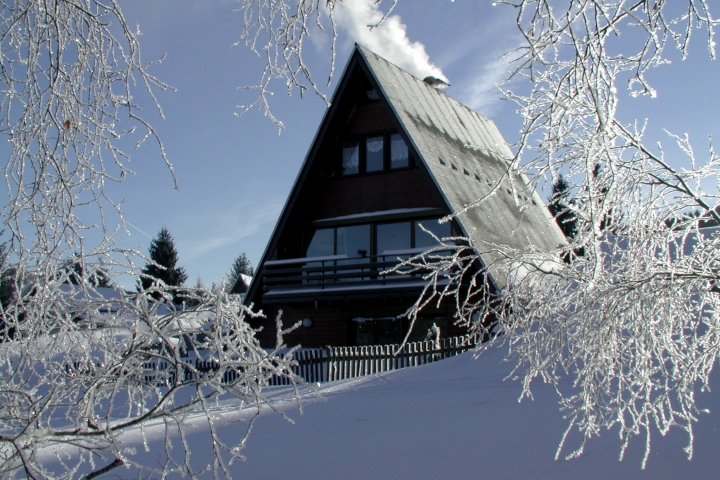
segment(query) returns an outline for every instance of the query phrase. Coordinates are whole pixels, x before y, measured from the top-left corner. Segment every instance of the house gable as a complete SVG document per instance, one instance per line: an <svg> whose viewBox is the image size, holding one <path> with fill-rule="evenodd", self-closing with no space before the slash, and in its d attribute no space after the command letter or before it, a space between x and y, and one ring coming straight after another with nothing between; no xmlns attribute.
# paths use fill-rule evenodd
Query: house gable
<svg viewBox="0 0 720 480"><path fill-rule="evenodd" d="M497 289L504 289L507 281L503 272L492 267L498 258L494 246L501 245L519 249L534 248L547 252L566 241L538 195L525 177L513 173L511 166L512 153L493 122L366 49L356 46L314 140L260 263L261 268L268 262L305 257L307 242L303 237L309 228L338 224L363 215L374 221L421 216L428 218L463 211L454 219L455 233L469 237L481 254L491 282ZM388 132L397 132L405 141L413 158L411 168L361 175L340 175L340 164L343 144L381 134L387 138ZM245 302L261 303L263 277L257 274L250 288ZM486 198L477 207L461 211L481 198Z"/></svg>
<svg viewBox="0 0 720 480"><path fill-rule="evenodd" d="M309 229L360 222L395 221L412 218L437 218L452 213L415 151L410 147L410 165L406 168L387 168L382 172L353 175L340 175L340 164L343 144L349 141L361 142L368 137L383 135L387 145L391 134L399 135L410 145L385 98L370 98L378 89L357 49L347 65L330 107L322 122L260 263L304 257L307 244L306 236ZM257 275L248 292L247 302L261 303L262 275Z"/></svg>

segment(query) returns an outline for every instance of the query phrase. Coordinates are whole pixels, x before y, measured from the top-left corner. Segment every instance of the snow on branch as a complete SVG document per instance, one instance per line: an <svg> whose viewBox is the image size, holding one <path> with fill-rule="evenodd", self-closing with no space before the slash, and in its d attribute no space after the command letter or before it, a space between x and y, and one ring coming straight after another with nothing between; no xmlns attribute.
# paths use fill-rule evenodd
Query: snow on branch
<svg viewBox="0 0 720 480"><path fill-rule="evenodd" d="M173 472L193 477L203 470L192 463L186 440L191 419L204 418L211 427L214 455L210 475L228 478L227 465L240 455L252 421L229 443L213 433L217 402L227 401L239 408L259 409L268 403L261 391L275 375L297 380L289 369L293 358L263 351L245 319L256 314L225 293L166 286L160 281L136 292L125 292L112 280L119 274L140 275L134 264L144 255L118 246L113 238L122 220L121 203L109 197L105 187L110 182L120 182L130 173L128 152L150 138L173 175L156 130L141 115L135 97L146 97L162 114L154 92L170 88L151 73L153 62L143 62L138 42L139 32L128 25L117 3L92 0L12 0L0 3L0 80L4 93L0 106L0 131L7 154L3 172L8 196L3 204L0 263L0 477L57 478L93 478L112 469L133 466L145 475L165 476ZM161 426L167 438L150 465L126 441L130 432L157 430ZM174 304L172 298L184 298L184 304Z"/></svg>
<svg viewBox="0 0 720 480"><path fill-rule="evenodd" d="M516 9L517 27L525 42L507 56L512 69L509 77L519 92L504 87L505 96L516 103L525 122L509 169L528 176L531 185L552 185L563 179L559 211L574 224L567 243L550 252L481 244L465 238L451 255L431 261L421 254L404 263L428 279L427 289L407 314L413 319L429 303L455 302L458 323L508 346L517 366L512 376L523 382L523 396L531 396L531 382L538 378L555 385L569 424L557 454L561 456L576 431L582 440L564 455L569 458L582 454L588 440L610 426L619 428L623 453L632 437L644 436L647 449L642 465L648 462L652 432L666 433L673 425L688 432L687 458L692 458L693 426L702 411L695 403L695 391L708 388L709 374L718 357L719 333L720 210L719 205L720 159L710 143L708 155L698 156L686 135L669 135L685 158L669 158L663 149L644 145L645 123L625 123L616 116L623 88L632 96L657 94L646 74L666 61L667 48L676 47L685 58L692 33L705 32L710 55L715 58L714 33L719 24L707 2L689 0L685 2L598 0L558 4L544 0L499 1ZM500 270L508 280L506 289L494 292L487 277ZM450 275L450 283L439 278Z"/></svg>

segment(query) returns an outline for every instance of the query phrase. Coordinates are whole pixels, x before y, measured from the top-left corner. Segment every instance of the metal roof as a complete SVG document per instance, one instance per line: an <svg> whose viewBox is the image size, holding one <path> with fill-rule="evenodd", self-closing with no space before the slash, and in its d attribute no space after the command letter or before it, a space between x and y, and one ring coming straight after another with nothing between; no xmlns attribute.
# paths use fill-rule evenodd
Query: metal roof
<svg viewBox="0 0 720 480"><path fill-rule="evenodd" d="M378 87L389 104L415 150L452 211L457 212L487 196L482 202L458 215L457 220L480 254L497 287L504 289L507 283L506 274L492 266L501 257L494 246L506 246L518 249L534 248L547 253L567 241L538 194L525 177L511 171L510 167L513 154L494 123L445 94L358 44L357 50L364 59Z"/></svg>

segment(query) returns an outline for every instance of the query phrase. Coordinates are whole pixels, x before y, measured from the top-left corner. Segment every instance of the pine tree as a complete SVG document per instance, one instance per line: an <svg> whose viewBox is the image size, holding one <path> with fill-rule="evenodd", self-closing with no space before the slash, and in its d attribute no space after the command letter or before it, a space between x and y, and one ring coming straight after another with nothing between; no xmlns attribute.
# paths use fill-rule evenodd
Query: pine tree
<svg viewBox="0 0 720 480"><path fill-rule="evenodd" d="M15 297L15 293L16 287L15 283L17 270L14 266L7 265L7 255L6 246L4 243L0 245L0 302L3 308L7 307ZM0 235L2 235L3 231L0 231Z"/></svg>
<svg viewBox="0 0 720 480"><path fill-rule="evenodd" d="M577 218L574 212L566 206L570 203L569 195L570 193L570 186L563 175L559 175L557 179L552 186L552 193L548 207L552 215L555 219L560 228L568 239L572 240L577 233Z"/></svg>
<svg viewBox="0 0 720 480"><path fill-rule="evenodd" d="M152 241L149 248L149 256L157 265L149 263L142 269L142 273L141 284L143 289L147 289L151 287L154 279L160 280L168 286L181 286L188 277L183 267L176 267L179 257L175 246L174 241L167 228L163 227L158 234Z"/></svg>
<svg viewBox="0 0 720 480"><path fill-rule="evenodd" d="M253 267L251 263L246 254L243 252L233 261L229 275L229 279L234 282L239 276L241 274L249 276L253 276Z"/></svg>
<svg viewBox="0 0 720 480"><path fill-rule="evenodd" d="M110 288L113 284L109 274L104 270L100 268L83 266L80 260L74 259L59 271L59 276L64 278L64 283L79 285L86 283L95 287Z"/></svg>
<svg viewBox="0 0 720 480"><path fill-rule="evenodd" d="M253 276L253 267L245 252L243 252L234 260L232 264L231 269L228 275L228 283L227 288L231 289L239 276L241 274L249 276Z"/></svg>
<svg viewBox="0 0 720 480"><path fill-rule="evenodd" d="M16 298L16 290L17 290L15 282L16 278L17 270L14 266L10 266L3 269L0 275L0 303L4 309L6 307Z"/></svg>

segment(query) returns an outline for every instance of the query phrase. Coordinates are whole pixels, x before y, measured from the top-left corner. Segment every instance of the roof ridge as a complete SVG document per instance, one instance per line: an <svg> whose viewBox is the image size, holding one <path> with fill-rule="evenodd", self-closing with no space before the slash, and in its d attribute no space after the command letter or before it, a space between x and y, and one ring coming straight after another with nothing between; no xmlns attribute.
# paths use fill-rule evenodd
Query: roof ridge
<svg viewBox="0 0 720 480"><path fill-rule="evenodd" d="M434 87L428 84L418 77L377 53L365 46L355 42L355 47L359 50L361 54L365 55L366 52L371 54L398 70L410 76L427 88L429 88L443 95L453 102L465 109L487 120L490 120L490 118L471 108L448 94L443 90Z"/></svg>

